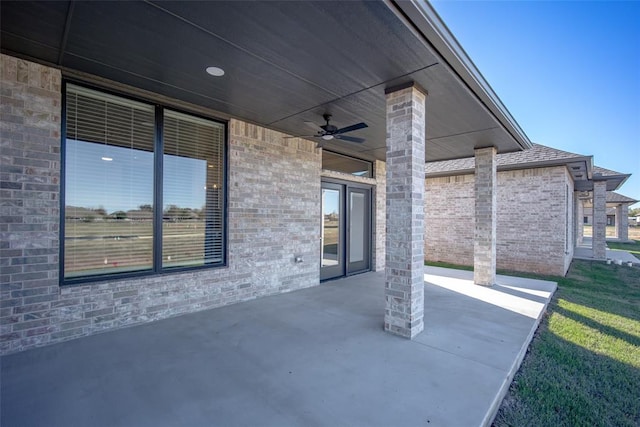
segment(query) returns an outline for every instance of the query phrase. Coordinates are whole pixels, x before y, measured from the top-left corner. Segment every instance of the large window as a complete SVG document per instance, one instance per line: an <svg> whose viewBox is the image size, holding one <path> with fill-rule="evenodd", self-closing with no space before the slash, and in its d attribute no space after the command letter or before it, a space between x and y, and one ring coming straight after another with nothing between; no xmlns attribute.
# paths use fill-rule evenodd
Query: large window
<svg viewBox="0 0 640 427"><path fill-rule="evenodd" d="M68 83L66 90L66 119L64 207L63 280L71 282L113 275L140 273L155 273L189 267L222 265L224 261L224 167L225 125L220 123L81 87Z"/></svg>

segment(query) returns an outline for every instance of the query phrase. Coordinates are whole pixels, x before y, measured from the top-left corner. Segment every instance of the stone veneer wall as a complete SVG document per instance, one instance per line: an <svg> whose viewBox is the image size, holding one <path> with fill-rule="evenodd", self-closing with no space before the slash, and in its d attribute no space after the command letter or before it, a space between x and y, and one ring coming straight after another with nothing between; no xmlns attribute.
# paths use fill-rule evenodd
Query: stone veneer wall
<svg viewBox="0 0 640 427"><path fill-rule="evenodd" d="M568 269L573 253L573 182L564 166L498 172L497 216L497 268L545 274L564 275ZM425 212L425 258L429 261L438 261L473 266L474 196L474 174L426 179Z"/></svg>
<svg viewBox="0 0 640 427"><path fill-rule="evenodd" d="M2 55L0 64L2 105L0 120L0 182L0 256L0 355L97 333L310 286L319 284L320 192L321 155L312 142L299 139L285 139L283 134L232 119L229 128L228 237L228 266L190 272L62 287L58 283L61 76L59 70ZM304 262L295 264L293 255L303 255Z"/></svg>

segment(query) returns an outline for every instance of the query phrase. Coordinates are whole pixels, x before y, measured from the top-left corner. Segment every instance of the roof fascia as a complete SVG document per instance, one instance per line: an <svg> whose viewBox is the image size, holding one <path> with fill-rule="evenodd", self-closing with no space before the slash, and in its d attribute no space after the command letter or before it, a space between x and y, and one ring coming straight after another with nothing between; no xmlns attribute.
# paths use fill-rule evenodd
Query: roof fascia
<svg viewBox="0 0 640 427"><path fill-rule="evenodd" d="M503 171L527 169L533 169L558 166L568 166L568 164L582 161L585 162L588 172L590 169L590 161L592 156L582 156L580 157L576 157L557 160L550 160L522 163L516 163L500 165L497 165L497 171ZM468 168L466 169L462 169L429 173L424 173L428 177L437 177L461 175L474 173L474 168Z"/></svg>
<svg viewBox="0 0 640 427"><path fill-rule="evenodd" d="M410 0L406 1L384 0L389 8L400 13L400 17L407 26L413 25L423 36L436 52L452 70L468 87L503 126L521 148L526 149L531 149L533 144L481 74L477 68L432 6L425 0Z"/></svg>

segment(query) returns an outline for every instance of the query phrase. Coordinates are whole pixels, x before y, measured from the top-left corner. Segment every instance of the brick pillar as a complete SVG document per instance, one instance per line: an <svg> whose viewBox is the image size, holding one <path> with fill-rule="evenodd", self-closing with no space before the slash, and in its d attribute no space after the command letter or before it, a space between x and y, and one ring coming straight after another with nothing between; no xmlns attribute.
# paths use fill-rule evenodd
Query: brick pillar
<svg viewBox="0 0 640 427"><path fill-rule="evenodd" d="M386 238L385 299L386 303L384 327L388 331L411 339L423 330L424 300L424 196L425 170L425 105L426 93L414 84L386 90L387 116L386 189Z"/></svg>
<svg viewBox="0 0 640 427"><path fill-rule="evenodd" d="M624 241L628 241L628 206L625 204L621 204L616 207L615 219L616 231L616 235L619 240Z"/></svg>
<svg viewBox="0 0 640 427"><path fill-rule="evenodd" d="M593 221L592 244L593 258L602 260L606 259L606 225L607 221L606 208L606 180L596 180L594 177L593 202Z"/></svg>
<svg viewBox="0 0 640 427"><path fill-rule="evenodd" d="M374 164L374 174L376 181L376 186L374 187L375 201L374 217L375 231L374 248L373 259L375 264L374 271L384 271L385 267L386 222L386 163L383 161L376 160Z"/></svg>
<svg viewBox="0 0 640 427"><path fill-rule="evenodd" d="M497 188L496 147L475 149L475 221L474 244L474 284L488 286L495 284L496 274L496 233L497 203L496 198Z"/></svg>
<svg viewBox="0 0 640 427"><path fill-rule="evenodd" d="M583 202L580 198L578 192L574 192L574 196L575 228L575 234L574 232L575 240L575 245L578 246L582 244L583 240L583 233L584 211Z"/></svg>

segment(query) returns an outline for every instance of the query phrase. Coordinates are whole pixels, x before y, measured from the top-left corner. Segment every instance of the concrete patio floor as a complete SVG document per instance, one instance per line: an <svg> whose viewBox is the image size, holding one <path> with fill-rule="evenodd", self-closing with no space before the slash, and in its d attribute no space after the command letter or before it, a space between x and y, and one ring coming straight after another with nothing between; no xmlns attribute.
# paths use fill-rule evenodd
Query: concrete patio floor
<svg viewBox="0 0 640 427"><path fill-rule="evenodd" d="M316 287L111 332L6 356L1 359L1 426L51 426L383 426L418 425L441 426L476 426L488 423L494 415L557 284L550 282L498 276L499 285L487 289L472 285L472 272L426 267L425 272L425 331L412 341L383 332L384 274L368 273L326 283Z"/></svg>
<svg viewBox="0 0 640 427"><path fill-rule="evenodd" d="M624 264L630 262L636 265L640 265L640 260L628 251L620 250L612 250L607 247L606 250L606 258L613 261L620 261ZM590 237L584 237L582 244L575 247L573 259L576 259L593 261L592 238ZM607 238L606 242L615 242L620 240L613 238Z"/></svg>

